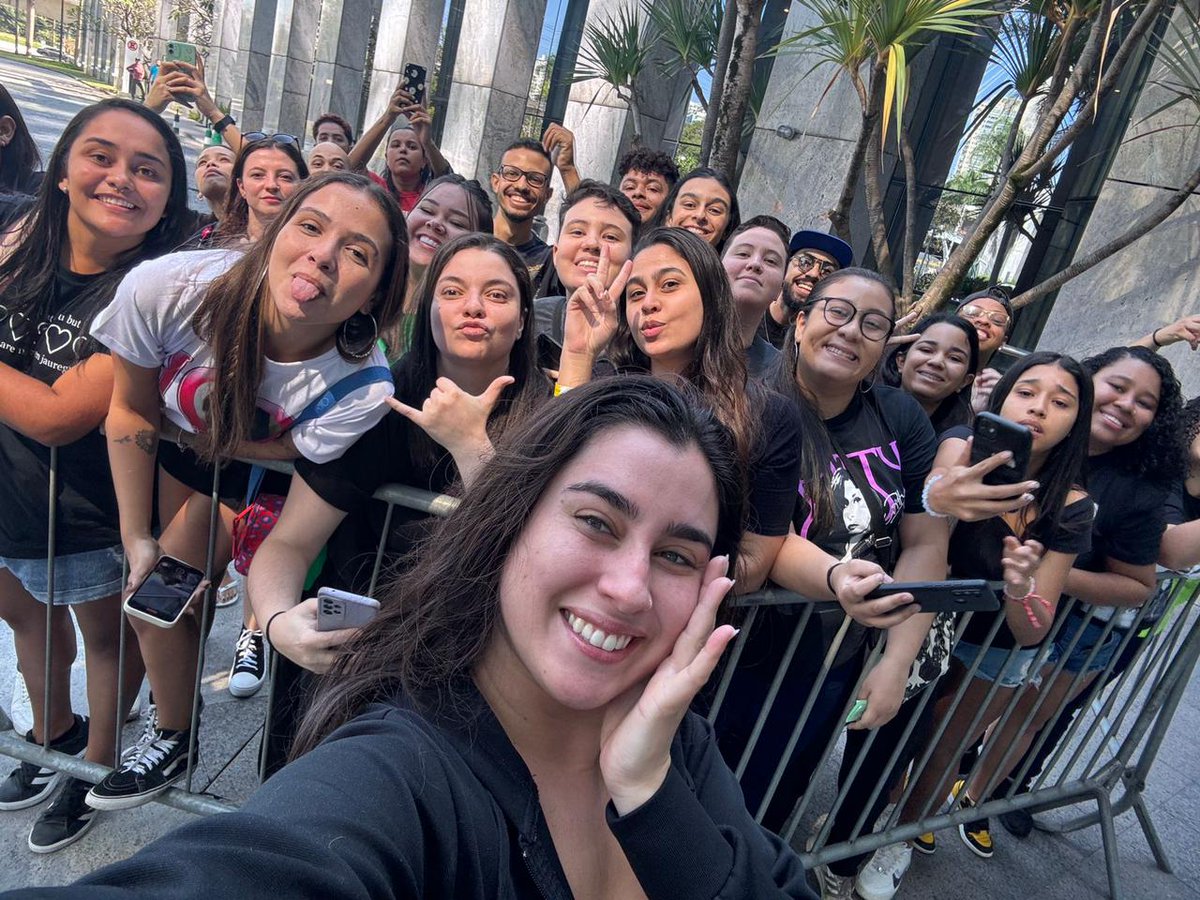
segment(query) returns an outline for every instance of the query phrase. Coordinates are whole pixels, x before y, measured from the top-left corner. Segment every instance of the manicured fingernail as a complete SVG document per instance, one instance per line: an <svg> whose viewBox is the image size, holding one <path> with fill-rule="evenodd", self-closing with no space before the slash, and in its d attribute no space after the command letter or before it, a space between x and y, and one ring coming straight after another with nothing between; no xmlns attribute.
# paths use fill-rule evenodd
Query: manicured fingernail
<svg viewBox="0 0 1200 900"><path fill-rule="evenodd" d="M733 637L738 637L736 636L740 634L741 629L739 628L735 628L733 632Z"/></svg>
<svg viewBox="0 0 1200 900"><path fill-rule="evenodd" d="M1031 482L1030 490L1033 491L1040 489L1041 485L1037 482Z"/></svg>
<svg viewBox="0 0 1200 900"><path fill-rule="evenodd" d="M1026 502L1026 503L1034 501L1034 495L1027 493L1022 495L1022 501Z"/></svg>

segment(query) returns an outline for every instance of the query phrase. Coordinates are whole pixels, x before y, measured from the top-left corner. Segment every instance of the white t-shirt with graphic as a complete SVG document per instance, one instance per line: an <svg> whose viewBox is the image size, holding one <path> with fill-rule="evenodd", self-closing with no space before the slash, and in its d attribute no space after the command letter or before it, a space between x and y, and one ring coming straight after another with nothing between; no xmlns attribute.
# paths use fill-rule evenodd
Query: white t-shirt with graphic
<svg viewBox="0 0 1200 900"><path fill-rule="evenodd" d="M198 433L206 428L205 408L214 375L212 350L196 335L191 322L208 285L241 258L241 251L224 249L171 254L136 266L121 283L111 303L93 319L92 334L113 353L138 366L160 369L159 386L167 419L187 432ZM253 440L268 441L288 431L299 453L316 464L336 459L360 436L380 420L389 409L383 401L394 393L390 378L357 387L318 416L293 427L294 418L340 380L365 367L387 367L386 358L377 347L366 360L349 362L333 348L320 356L300 362L282 363L266 359L258 394Z"/></svg>

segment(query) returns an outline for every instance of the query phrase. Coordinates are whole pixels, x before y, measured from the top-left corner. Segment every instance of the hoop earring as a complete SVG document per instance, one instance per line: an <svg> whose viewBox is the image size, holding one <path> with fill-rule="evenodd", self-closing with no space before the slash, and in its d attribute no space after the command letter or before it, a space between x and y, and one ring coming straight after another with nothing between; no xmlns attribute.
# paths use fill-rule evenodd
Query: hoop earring
<svg viewBox="0 0 1200 900"><path fill-rule="evenodd" d="M342 355L357 360L366 359L373 351L380 334L376 320L372 314L359 312L344 321L337 331L335 340L337 348Z"/></svg>

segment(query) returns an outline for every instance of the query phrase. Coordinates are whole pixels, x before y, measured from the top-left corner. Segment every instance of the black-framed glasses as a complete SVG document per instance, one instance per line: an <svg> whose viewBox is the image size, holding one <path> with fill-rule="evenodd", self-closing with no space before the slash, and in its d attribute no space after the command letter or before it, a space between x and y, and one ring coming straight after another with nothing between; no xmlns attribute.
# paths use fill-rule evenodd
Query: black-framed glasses
<svg viewBox="0 0 1200 900"><path fill-rule="evenodd" d="M501 165L496 173L506 182L515 183L524 177L529 186L535 188L544 187L548 181L548 176L540 172L527 171L511 165Z"/></svg>
<svg viewBox="0 0 1200 900"><path fill-rule="evenodd" d="M970 320L979 319L983 319L1000 328L1006 328L1009 323L1010 319L1005 313L986 310L986 309L973 303L961 307L958 311L962 317Z"/></svg>
<svg viewBox="0 0 1200 900"><path fill-rule="evenodd" d="M270 140L280 143L295 146L299 149L301 145L299 138L294 135L286 133L274 133L270 134L260 131L254 131L252 132L246 132L241 135L243 142L247 143L259 141Z"/></svg>
<svg viewBox="0 0 1200 900"><path fill-rule="evenodd" d="M859 322L859 330L865 339L876 342L886 339L894 328L894 320L877 311L859 311L855 304L845 298L827 297L822 299L824 317L827 323L835 327L842 327L857 318Z"/></svg>
<svg viewBox="0 0 1200 900"><path fill-rule="evenodd" d="M792 257L801 272L810 272L815 266L819 266L819 276L822 278L826 277L838 269L837 265L826 260L821 259L806 252L801 252Z"/></svg>

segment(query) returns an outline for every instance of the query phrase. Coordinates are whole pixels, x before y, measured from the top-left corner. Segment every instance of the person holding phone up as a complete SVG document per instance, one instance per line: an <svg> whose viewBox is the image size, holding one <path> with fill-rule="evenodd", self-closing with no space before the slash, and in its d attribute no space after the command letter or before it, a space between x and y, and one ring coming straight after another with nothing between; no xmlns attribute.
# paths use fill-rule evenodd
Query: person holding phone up
<svg viewBox="0 0 1200 900"><path fill-rule="evenodd" d="M1004 581L1001 611L993 615L975 613L955 651L948 675L941 680L932 726L918 742L917 759L926 751L928 738L936 732L971 665L982 654L980 664L917 781L901 819L913 820L929 802L936 804L950 792L962 747L981 736L967 731L981 709L979 732L995 721L1029 675L1028 668L1053 621L1057 605L1076 555L1090 548L1094 504L1080 486L1089 437L1093 392L1091 378L1073 358L1045 351L1024 357L1000 379L990 397L990 412L1029 431L1028 471L1010 475L1007 482L980 487L974 474L1008 456L999 453L971 466L971 431L964 427L946 432L926 490L927 509L940 514L963 512L950 535L949 560L951 577ZM906 845L894 859L896 884L910 865L912 848L931 854L937 845L931 832ZM976 855L991 856L990 838L974 822L959 827L960 835ZM994 493L1007 494L1015 510L987 515L987 505L1000 503ZM979 799L965 793L962 805L971 806ZM1000 684L990 702L984 703L994 682ZM999 628L986 650L982 649L995 627Z"/></svg>
<svg viewBox="0 0 1200 900"><path fill-rule="evenodd" d="M141 266L124 279L112 303L94 320L93 335L113 352L114 390L105 428L132 591L165 553L203 571L206 563L214 468L233 457L323 462L337 457L384 414L393 386L376 335L400 314L407 261L405 226L395 202L365 177L345 172L301 185L263 236L245 255L230 250L178 253ZM158 721L134 751L88 795L95 808L118 809L144 804L185 774L193 762L191 725L192 695L200 639L200 611L195 603L175 626L167 629L138 619L133 622L155 697ZM221 468L219 526L210 573L222 571L229 561L231 517L243 504L247 483L245 465L233 462ZM158 439L164 419L194 441L194 449ZM151 533L151 505L157 478L161 535Z"/></svg>

